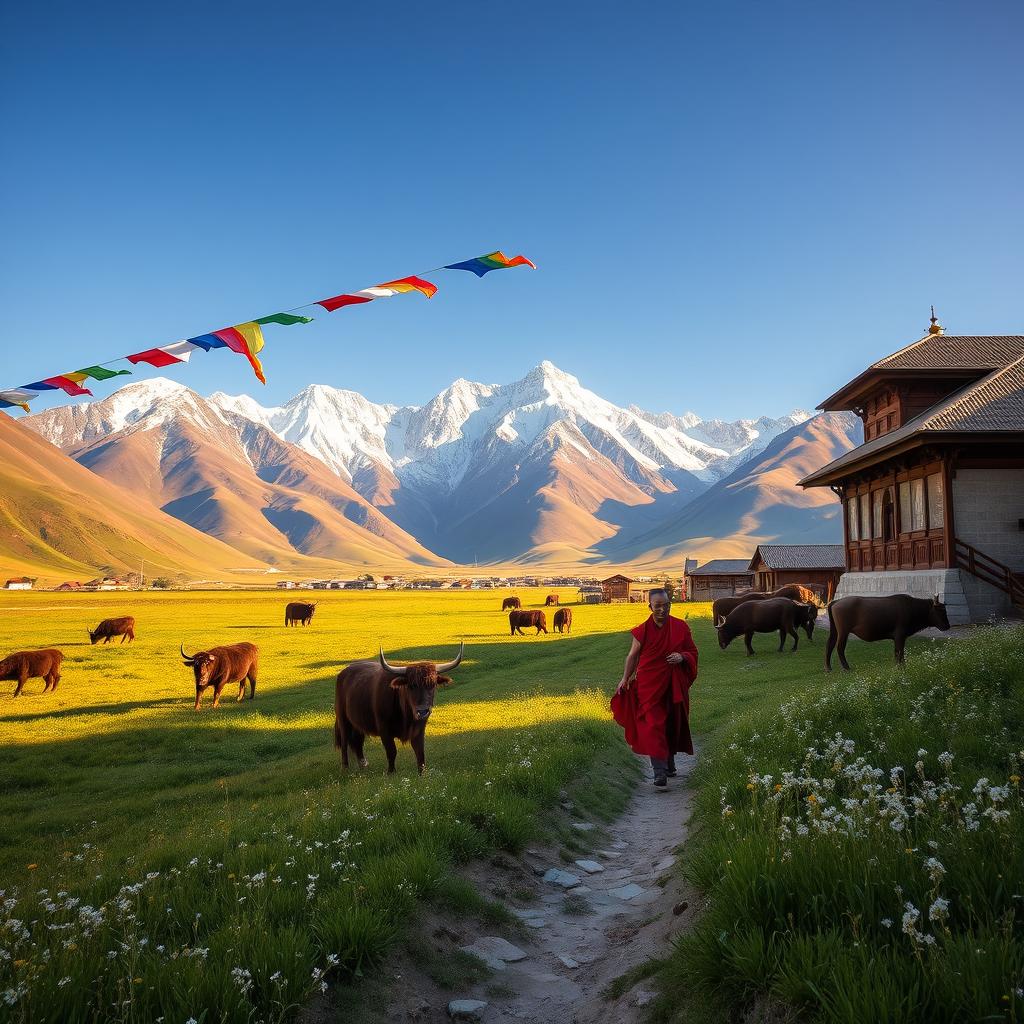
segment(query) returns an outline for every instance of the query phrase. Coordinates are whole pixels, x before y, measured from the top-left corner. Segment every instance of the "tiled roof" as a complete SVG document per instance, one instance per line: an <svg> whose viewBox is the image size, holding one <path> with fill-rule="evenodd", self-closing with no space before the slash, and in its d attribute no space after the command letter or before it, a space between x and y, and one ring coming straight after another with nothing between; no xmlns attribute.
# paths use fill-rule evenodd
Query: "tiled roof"
<svg viewBox="0 0 1024 1024"><path fill-rule="evenodd" d="M1024 433L1024 338L1022 342L1022 353L1016 360L956 392L895 430L880 436L852 450L800 481L803 486L813 485L813 482L917 435L946 432L967 433Z"/></svg>
<svg viewBox="0 0 1024 1024"><path fill-rule="evenodd" d="M715 559L689 571L688 575L721 575L748 574L749 559Z"/></svg>
<svg viewBox="0 0 1024 1024"><path fill-rule="evenodd" d="M955 369L995 369L1004 367L1024 354L1024 336L976 336L930 335L872 364L870 369L895 370L930 369L934 370Z"/></svg>
<svg viewBox="0 0 1024 1024"><path fill-rule="evenodd" d="M767 568L774 570L799 569L845 569L847 563L843 544L821 545L783 545L763 544L758 546L748 566L753 569L759 555Z"/></svg>

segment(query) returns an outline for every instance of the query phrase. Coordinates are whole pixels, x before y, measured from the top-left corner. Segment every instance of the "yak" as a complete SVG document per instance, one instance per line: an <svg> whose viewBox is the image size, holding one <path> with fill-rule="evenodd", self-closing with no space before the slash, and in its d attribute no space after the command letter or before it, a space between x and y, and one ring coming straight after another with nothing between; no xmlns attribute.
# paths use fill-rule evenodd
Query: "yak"
<svg viewBox="0 0 1024 1024"><path fill-rule="evenodd" d="M813 590L805 585L799 584L788 584L772 592L769 596L776 598L786 597L799 603L815 603L817 596Z"/></svg>
<svg viewBox="0 0 1024 1024"><path fill-rule="evenodd" d="M258 659L258 646L243 641L242 643L220 646L191 655L186 653L182 644L180 649L184 664L194 669L196 690L195 709L199 709L202 692L211 685L214 689L213 708L218 707L220 694L225 686L238 681L240 686L237 702L244 700L246 680L250 686L250 700L254 700L257 681Z"/></svg>
<svg viewBox="0 0 1024 1024"><path fill-rule="evenodd" d="M94 645L101 639L105 644L110 642L115 637L120 635L122 644L127 640L134 641L135 637L134 629L136 619L130 615L121 617L102 620L94 630L87 630L92 644Z"/></svg>
<svg viewBox="0 0 1024 1024"><path fill-rule="evenodd" d="M21 695L26 682L30 678L40 677L46 680L43 693L55 691L61 678L61 668L63 653L56 649L43 649L39 650L15 652L0 660L0 680L17 680L17 685L14 693L15 697Z"/></svg>
<svg viewBox="0 0 1024 1024"><path fill-rule="evenodd" d="M522 632L523 626L535 626L537 634L543 632L547 635L546 614L540 610L530 610L528 611L513 611L509 613L510 634L526 635Z"/></svg>
<svg viewBox="0 0 1024 1024"><path fill-rule="evenodd" d="M501 609L503 612L510 609L517 610L521 608L521 602L518 597L512 596L513 597L508 597L503 600Z"/></svg>
<svg viewBox="0 0 1024 1024"><path fill-rule="evenodd" d="M721 625L729 614L740 605L752 601L763 601L768 599L773 595L752 591L744 594L716 599L712 605L713 624L717 627Z"/></svg>
<svg viewBox="0 0 1024 1024"><path fill-rule="evenodd" d="M389 665L381 648L378 661L357 661L347 666L337 676L335 702L334 744L342 753L342 764L346 770L349 766L349 747L355 754L361 767L368 767L363 747L366 736L380 737L388 762L388 774L394 773L397 751L396 742L409 743L415 754L418 770L422 774L425 767L424 744L425 728L433 707L436 688L453 682L447 673L458 667L463 657L464 641L454 661L442 664L423 662L400 666Z"/></svg>
<svg viewBox="0 0 1024 1024"><path fill-rule="evenodd" d="M751 642L754 632L779 632L780 639L779 652L783 652L787 635L793 638L793 652L798 648L797 626L803 626L810 640L817 614L817 606L798 603L786 598L776 598L763 601L747 602L732 610L717 630L720 648L724 651L735 637L743 634L748 657L754 654Z"/></svg>
<svg viewBox="0 0 1024 1024"><path fill-rule="evenodd" d="M559 598L558 594L549 594L545 600L545 607L552 606L559 606Z"/></svg>
<svg viewBox="0 0 1024 1024"><path fill-rule="evenodd" d="M553 626L560 634L564 631L566 633L570 632L572 623L572 610L568 608L560 608L554 613Z"/></svg>
<svg viewBox="0 0 1024 1024"><path fill-rule="evenodd" d="M894 641L895 661L903 665L905 642L908 637L930 626L948 632L950 625L945 605L936 596L932 598L916 598L906 594L894 594L885 596L869 597L851 596L832 601L828 606L829 630L825 656L825 670L831 672L831 656L835 648L843 670L849 670L845 649L850 633L868 642L890 639Z"/></svg>
<svg viewBox="0 0 1024 1024"><path fill-rule="evenodd" d="M312 618L316 606L316 602L291 602L286 606L285 615L285 625L288 626L296 623L300 623L304 626L308 625Z"/></svg>

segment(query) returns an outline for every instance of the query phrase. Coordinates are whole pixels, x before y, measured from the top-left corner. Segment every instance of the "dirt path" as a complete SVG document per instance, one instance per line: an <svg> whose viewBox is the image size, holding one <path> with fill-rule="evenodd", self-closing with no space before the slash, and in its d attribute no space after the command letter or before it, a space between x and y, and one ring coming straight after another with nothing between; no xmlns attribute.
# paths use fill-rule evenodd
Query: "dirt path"
<svg viewBox="0 0 1024 1024"><path fill-rule="evenodd" d="M524 923L526 937L511 944L493 934L478 934L461 947L485 958L495 971L490 980L456 997L487 1004L467 1008L466 1017L449 1005L445 1016L494 1024L513 1022L520 1024L632 1024L643 1019L643 1009L653 994L642 981L615 1001L601 994L628 969L664 953L671 938L689 925L690 911L675 913L684 897L679 873L673 871L678 847L685 841L693 794L686 781L693 760L680 755L680 775L671 780L667 792L654 789L648 767L623 815L610 826L599 828L588 822L573 822L580 835L595 835L595 849L575 864L565 864L534 849L522 858L535 879L537 899L526 903L512 899L507 901Z"/></svg>

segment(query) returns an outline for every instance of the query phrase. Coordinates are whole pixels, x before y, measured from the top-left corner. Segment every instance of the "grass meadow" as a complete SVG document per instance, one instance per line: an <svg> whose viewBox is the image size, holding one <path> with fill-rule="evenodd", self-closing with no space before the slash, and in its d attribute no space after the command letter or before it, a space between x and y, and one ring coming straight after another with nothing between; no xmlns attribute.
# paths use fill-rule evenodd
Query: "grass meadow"
<svg viewBox="0 0 1024 1024"><path fill-rule="evenodd" d="M415 922L428 909L495 922L511 916L473 891L452 867L538 838L580 849L559 802L567 790L581 815L607 822L623 807L638 771L606 709L628 645L624 633L647 614L637 605L574 606L573 633L510 638L500 590L442 593L326 592L309 628L282 626L288 593L0 594L0 651L58 645L66 654L60 688L44 698L37 679L14 701L12 683L0 684L0 904L0 1018L23 1021L251 1022L288 1020L329 982L356 983L396 947L430 960L429 941L415 935ZM842 731L843 767L892 728L901 738L871 760L884 773L899 762L909 804L919 745L931 779L939 752L952 750L957 772L983 762L993 787L1006 786L1016 721L997 726L1000 710L986 697L977 728L940 715L910 718L917 685L941 673L938 642L912 641L906 675L889 672L891 645L851 645L852 676L828 679L821 670L824 637L779 656L772 637L755 638L756 659L745 658L740 641L719 652L706 605L684 605L703 657L693 696L693 725L702 751L700 828L686 869L712 900L704 925L660 967L666 995L655 1011L665 1020L691 1001L678 987L707 993L712 1006L737 1006L764 992L832 1019L850 1019L808 992L829 990L820 973L859 964L858 938L881 913L894 918L884 960L916 977L936 950L901 931L905 901L927 916L934 902L904 881L906 901L880 895L895 869L917 870L926 845L897 857L909 835L883 830L885 867L862 864L863 880L837 897L835 835L814 826L813 806L824 806L830 764L803 761L805 747L827 746ZM331 737L334 679L341 665L384 648L390 659L450 659L464 637L467 654L452 687L440 692L426 733L427 774L418 777L410 749L400 747L397 774L389 779L379 741L367 740L370 769L343 774ZM244 639L261 646L257 700L193 708L194 685L177 652ZM138 618L136 643L90 647L85 630L103 617L126 612ZM1015 951L1016 860L1009 860L1005 882L1002 950ZM979 832L1008 855L998 822L984 816L994 800L983 797ZM1004 652L979 678L992 688L1015 663ZM960 941L969 912L951 899L947 920ZM794 975L788 987L759 969L785 963ZM1009 807L1019 840L1019 801L1015 788L996 807ZM853 947L852 960L830 961L815 944L827 949ZM526 607L540 606L544 591L518 591ZM961 862L939 848L951 882ZM965 674L960 690L972 694L979 681ZM977 861L972 831L962 856ZM869 733L861 717L874 707ZM790 839L778 838L784 815Z"/></svg>

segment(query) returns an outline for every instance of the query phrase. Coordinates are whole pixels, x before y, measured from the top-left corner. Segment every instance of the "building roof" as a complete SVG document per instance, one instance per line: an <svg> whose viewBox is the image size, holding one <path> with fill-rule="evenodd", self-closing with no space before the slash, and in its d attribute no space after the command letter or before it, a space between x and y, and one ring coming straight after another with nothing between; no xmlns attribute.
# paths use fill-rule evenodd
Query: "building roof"
<svg viewBox="0 0 1024 1024"><path fill-rule="evenodd" d="M636 582L632 579L621 574L616 574L601 581L602 584L620 581L630 583Z"/></svg>
<svg viewBox="0 0 1024 1024"><path fill-rule="evenodd" d="M26 583L30 583L33 581L29 578L25 577L15 577L7 580L7 585L13 584Z"/></svg>
<svg viewBox="0 0 1024 1024"><path fill-rule="evenodd" d="M748 559L714 559L688 572L689 576L720 575L745 575L751 572Z"/></svg>
<svg viewBox="0 0 1024 1024"><path fill-rule="evenodd" d="M786 545L763 544L758 546L749 562L749 569L753 571L759 557L767 568L773 570L804 569L846 569L846 557L844 545L839 544Z"/></svg>
<svg viewBox="0 0 1024 1024"><path fill-rule="evenodd" d="M1024 355L1024 336L963 336L939 334L930 334L873 363L864 371L820 404L819 410L852 408L861 394L880 378L895 377L914 377L925 371L938 376L964 379L968 376L980 377L991 371L1004 368Z"/></svg>
<svg viewBox="0 0 1024 1024"><path fill-rule="evenodd" d="M866 460L877 461L887 450L904 443L908 446L947 434L1007 434L1024 433L1024 353L1017 359L953 393L898 428L857 447L800 481L801 486L820 486L838 479L836 475Z"/></svg>

